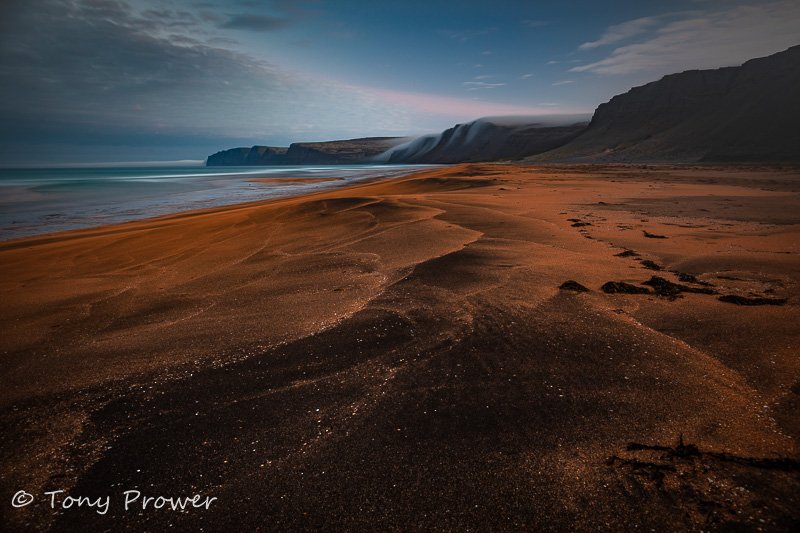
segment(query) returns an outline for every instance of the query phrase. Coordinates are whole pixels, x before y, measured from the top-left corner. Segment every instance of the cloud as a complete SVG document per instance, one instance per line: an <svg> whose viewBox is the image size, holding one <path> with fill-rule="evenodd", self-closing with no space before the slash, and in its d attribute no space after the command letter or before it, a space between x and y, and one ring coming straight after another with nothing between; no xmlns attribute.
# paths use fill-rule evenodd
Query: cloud
<svg viewBox="0 0 800 533"><path fill-rule="evenodd" d="M91 152L79 160L114 157L118 160L172 158L172 147L181 147L180 158L198 159L221 148L252 143L284 145L293 141L349 138L366 135L396 135L439 130L456 121L464 121L487 115L546 114L554 111L543 107L470 100L469 96L479 95L490 101L503 85L483 76L459 88L463 98L385 90L323 78L318 73L289 71L268 59L240 52L245 47L229 38L248 36L218 29L232 18L211 10L223 2L182 12L178 2L127 0L0 0L0 160L11 161L26 149L32 162L48 156L66 159ZM285 9L268 13L293 23L296 19ZM489 66L483 70L469 70L471 74L489 75ZM558 109L564 113L584 110ZM271 21L260 27L276 27Z"/></svg>
<svg viewBox="0 0 800 533"><path fill-rule="evenodd" d="M563 80L561 81L560 81L552 83L552 86L559 86L574 83L574 80Z"/></svg>
<svg viewBox="0 0 800 533"><path fill-rule="evenodd" d="M520 76L520 79L529 79L533 77L535 75L532 73L527 73Z"/></svg>
<svg viewBox="0 0 800 533"><path fill-rule="evenodd" d="M224 106L230 98L253 98L263 102L265 94L278 94L286 92L288 79L267 63L179 34L162 37L148 22L153 16L142 18L125 3L94 0L90 2L61 3L41 1L42 9L32 9L22 4L14 13L17 26L4 33L0 61L0 111L19 117L47 117L47 124L62 121L93 131L112 125L130 130L154 131L174 128L178 124L195 123L214 114L215 102Z"/></svg>
<svg viewBox="0 0 800 533"><path fill-rule="evenodd" d="M158 10L150 9L142 12L141 17L145 19L150 23L156 25L160 25L171 28L187 28L196 27L198 23L197 19L192 13L184 11L175 11L167 9Z"/></svg>
<svg viewBox="0 0 800 533"><path fill-rule="evenodd" d="M83 161L113 158L117 160L199 158L224 147L257 143L282 145L292 141L349 138L366 135L396 135L439 130L453 122L469 120L482 115L545 114L553 111L544 107L514 105L360 86L300 72L290 72L270 62L236 51L234 42L221 37L217 29L220 20L194 12L141 12L125 1L103 0L3 0L0 22L0 161ZM464 87L488 88L501 86L475 80Z"/></svg>
<svg viewBox="0 0 800 533"><path fill-rule="evenodd" d="M690 69L703 69L737 65L751 58L768 55L800 43L800 2L793 0L784 0L755 5L742 5L723 10L697 11L670 16L671 20L653 32L645 39L616 49L604 59L571 68L570 72L591 72L607 75L620 75L643 71L663 74Z"/></svg>
<svg viewBox="0 0 800 533"><path fill-rule="evenodd" d="M547 61L546 65L553 65L558 64L561 62L556 60L555 60L554 60Z"/></svg>
<svg viewBox="0 0 800 533"><path fill-rule="evenodd" d="M287 27L292 24L289 20L267 15L259 15L250 13L231 15L224 23L220 24L219 28L254 31L273 31L282 29Z"/></svg>
<svg viewBox="0 0 800 533"><path fill-rule="evenodd" d="M490 83L478 81L465 81L467 82L462 82L462 86L466 87L469 90L476 90L493 89L505 86L505 83Z"/></svg>
<svg viewBox="0 0 800 533"><path fill-rule="evenodd" d="M656 17L644 17L609 27L603 35L598 40L584 43L579 46L579 50L587 50L619 42L630 38L640 34L656 24L658 20Z"/></svg>
<svg viewBox="0 0 800 533"><path fill-rule="evenodd" d="M36 4L20 0L2 0L6 3L0 36L0 145L8 155L16 145L125 146L154 146L190 144L200 139L235 137L278 141L326 138L374 131L391 133L413 127L410 111L380 98L373 93L337 81L287 72L271 63L204 41L200 32L164 35L161 28L155 28L124 2L39 0Z"/></svg>

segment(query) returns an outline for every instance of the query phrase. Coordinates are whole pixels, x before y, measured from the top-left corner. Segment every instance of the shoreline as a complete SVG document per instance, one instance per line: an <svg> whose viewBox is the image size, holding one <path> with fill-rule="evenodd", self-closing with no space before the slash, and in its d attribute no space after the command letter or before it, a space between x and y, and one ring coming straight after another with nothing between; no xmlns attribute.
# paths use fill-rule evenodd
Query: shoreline
<svg viewBox="0 0 800 533"><path fill-rule="evenodd" d="M428 169L412 170L398 176L379 176L367 178L352 184L345 183L338 187L323 190L299 192L293 195L239 202L204 208L192 209L116 222L111 222L89 227L63 230L0 240L0 251L7 247L14 248L27 244L22 241L30 241L36 245L37 241L52 242L63 237L69 239L103 234L108 230L131 224L147 225L153 223L199 215L209 215L219 212L308 197L335 191L344 191L378 182L386 182L411 178L444 168L455 168L475 166L524 167L555 171L575 169L580 170L622 169L631 170L641 169L645 170L674 169L740 172L755 171L800 172L800 163L753 163L745 164L729 163L689 163L679 164L667 162L649 163L581 163L499 162L497 163L467 163L440 165L429 165ZM345 180L338 177L324 178L257 178L246 181L254 183L280 183L333 182Z"/></svg>
<svg viewBox="0 0 800 533"><path fill-rule="evenodd" d="M294 529L318 523L345 529L358 527L367 508L372 526L387 528L419 522L445 529L518 525L589 529L607 525L695 529L713 519L752 525L765 518L774 527L795 522L800 427L794 390L800 382L800 359L794 350L800 313L800 182L794 170L660 166L463 164L292 197L251 202L0 243L0 322L3 326L0 407L4 448L17 452L0 460L7 477L0 485L0 496L24 486L32 494L61 487L73 494L101 493L153 483L155 495L201 494L219 499L205 514L128 516L75 511L58 515L33 506L16 515L20 520L59 529L108 527L117 519L131 525L222 528L231 502L239 502L243 524ZM664 475L660 484L636 470L642 462ZM607 283L638 288L639 293L606 292ZM775 456L787 459L786 468L758 466ZM737 305L759 297L781 305ZM678 436L696 452L686 455ZM701 507L691 494L715 504ZM655 276L672 284L648 285Z"/></svg>
<svg viewBox="0 0 800 533"><path fill-rule="evenodd" d="M421 170L440 167L432 165L395 165L380 169L379 168L327 167L324 177L316 177L320 173L317 167L299 166L295 168L282 168L276 173L275 169L254 170L249 167L239 172L211 173L189 173L173 176L140 176L148 179L178 177L197 179L199 184L180 190L162 191L162 196L147 195L138 190L127 204L107 198L102 202L83 204L72 199L72 204L58 204L58 197L47 198L27 206L36 216L29 218L8 215L3 221L0 243L64 232L98 228L130 222L143 221L179 214L303 195L412 174ZM239 179L226 182L211 182L220 175ZM34 181L16 188L23 191L38 185ZM140 171L139 166L123 169L131 174ZM86 177L99 183L105 180L94 176ZM47 169L21 169L39 173ZM55 176L53 183L60 184L61 177ZM108 177L110 183L117 183L116 177ZM92 167L85 169L92 172L100 170ZM130 209L121 209L124 205L132 205ZM191 197L203 193L204 197ZM56 169L70 171L79 169ZM155 184L161 188L165 184ZM44 216L49 211L56 212ZM127 176L132 179L138 176Z"/></svg>
<svg viewBox="0 0 800 533"><path fill-rule="evenodd" d="M150 244L149 237L156 234L166 241L177 239L183 248L196 252L207 246L205 242L194 243L184 240L183 227L189 225L201 228L219 228L228 219L238 220L249 216L251 212L263 211L269 216L286 208L290 210L303 204L338 200L382 185L391 186L397 183L422 179L449 171L454 166L446 166L390 177L377 177L336 188L310 192L293 196L272 198L192 210L87 228L68 230L0 242L0 257L17 256L26 264L36 262L26 254L46 248L45 256L52 256L52 251L61 255L66 247L82 246L80 255L91 254L98 241L102 243L112 242L115 246L118 239L133 239ZM162 254L161 243L156 243L154 254ZM0 275L5 274L10 264L4 264L0 269ZM10 322L0 315L0 324ZM0 282L0 291L9 289ZM48 271L48 277L53 274L45 266L42 271ZM0 394L0 408L5 403ZM171 233L165 240L162 232ZM128 253L121 244L123 256ZM19 273L28 274L26 268ZM199 238L203 233L197 232Z"/></svg>

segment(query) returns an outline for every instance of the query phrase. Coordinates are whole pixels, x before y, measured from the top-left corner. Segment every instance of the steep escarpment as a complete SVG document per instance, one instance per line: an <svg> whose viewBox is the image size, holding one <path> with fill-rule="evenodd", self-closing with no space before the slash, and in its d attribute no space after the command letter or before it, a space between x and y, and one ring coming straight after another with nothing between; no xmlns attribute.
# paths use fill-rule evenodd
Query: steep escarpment
<svg viewBox="0 0 800 533"><path fill-rule="evenodd" d="M506 160L516 160L557 148L572 140L585 129L589 117L584 115L566 115L542 117L487 117L463 124L459 124L440 133L425 135L415 138L389 137L375 137L323 142L309 142L293 143L287 148L260 146L236 148L216 153L208 158L207 166L268 165L298 165L319 164L326 165L372 163L403 164L442 164Z"/></svg>
<svg viewBox="0 0 800 533"><path fill-rule="evenodd" d="M283 165L321 164L326 165L367 163L373 157L382 153L407 139L403 138L387 137L371 137L355 139L321 142L292 143L289 147L279 147L259 146L235 148L219 152L208 157L206 166Z"/></svg>
<svg viewBox="0 0 800 533"><path fill-rule="evenodd" d="M231 149L218 152L208 157L207 162L207 166L276 165L285 164L287 148L282 147L258 146L254 146L250 148L244 147Z"/></svg>
<svg viewBox="0 0 800 533"><path fill-rule="evenodd" d="M425 135L391 149L380 158L387 163L424 164L441 164L519 159L558 147L573 139L586 128L586 124L579 121L585 117L566 117L554 122L538 121L532 117L528 119L503 117L495 118L483 118L464 124L459 124L439 134ZM573 122L568 125L554 125L559 122Z"/></svg>
<svg viewBox="0 0 800 533"><path fill-rule="evenodd" d="M764 58L750 60L738 67L729 67L712 70L695 70L666 76L658 81L634 88L598 107L587 130L567 145L534 158L539 160L606 161L800 161L800 99L796 90L800 83L800 45Z"/></svg>
<svg viewBox="0 0 800 533"><path fill-rule="evenodd" d="M371 158L407 140L401 137L369 137L365 138L323 142L313 142L293 143L289 148L287 154L288 164L342 164L367 162Z"/></svg>

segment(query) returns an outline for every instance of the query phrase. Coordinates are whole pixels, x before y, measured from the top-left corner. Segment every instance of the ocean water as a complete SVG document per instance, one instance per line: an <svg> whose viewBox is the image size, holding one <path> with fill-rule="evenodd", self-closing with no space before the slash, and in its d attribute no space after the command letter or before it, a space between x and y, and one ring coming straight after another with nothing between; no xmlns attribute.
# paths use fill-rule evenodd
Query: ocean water
<svg viewBox="0 0 800 533"><path fill-rule="evenodd" d="M298 195L380 177L393 177L429 167L417 165L361 165L351 166L217 167L188 166L140 167L42 168L0 169L0 241L57 231L89 227L197 209L265 199ZM335 181L292 183L291 178L341 178ZM260 178L277 179L274 183L253 182Z"/></svg>

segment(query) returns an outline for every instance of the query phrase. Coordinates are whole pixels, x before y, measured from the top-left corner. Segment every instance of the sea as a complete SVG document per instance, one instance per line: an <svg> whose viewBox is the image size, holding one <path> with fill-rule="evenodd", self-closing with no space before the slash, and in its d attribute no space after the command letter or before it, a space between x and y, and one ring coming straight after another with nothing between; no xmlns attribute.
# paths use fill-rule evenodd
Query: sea
<svg viewBox="0 0 800 533"><path fill-rule="evenodd" d="M430 167L418 165L290 166L260 167L210 167L193 165L189 166L115 166L52 168L0 168L0 241L66 230L91 227L199 209L267 199L300 195L375 179L395 177ZM297 178L339 178L331 181L297 182ZM266 182L253 181L265 178L276 181Z"/></svg>

